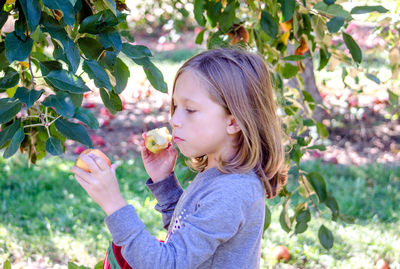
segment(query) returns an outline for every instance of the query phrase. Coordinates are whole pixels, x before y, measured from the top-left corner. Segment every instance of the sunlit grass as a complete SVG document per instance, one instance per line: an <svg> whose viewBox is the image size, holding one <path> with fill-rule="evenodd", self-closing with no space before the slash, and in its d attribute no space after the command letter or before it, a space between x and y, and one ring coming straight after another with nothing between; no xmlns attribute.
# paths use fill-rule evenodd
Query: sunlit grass
<svg viewBox="0 0 400 269"><path fill-rule="evenodd" d="M0 269L5 259L10 259L14 265L30 261L39 261L43 268L65 268L69 260L92 268L98 261L102 260L111 238L104 222L105 215L97 204L93 202L75 180L70 172L73 162L57 158L48 158L29 168L25 156L18 155L9 160L0 159ZM348 224L317 218L314 211L308 230L304 233L293 237L283 231L279 223L279 217L282 201L275 200L269 202L272 213L272 223L269 229L265 232L262 244L262 268L267 268L276 263L271 257L271 252L276 245L284 245L288 247L292 257L289 262L276 265L276 268L324 268L373 268L378 258L385 258L393 268L400 268L399 204L395 202L400 200L399 194L396 190L400 189L400 167L390 167L379 165L371 165L367 167L346 167L311 162L303 165L305 170L319 170L327 182L327 186L337 199L342 213L355 218L356 224ZM132 159L127 161L119 161L117 172L121 190L129 203L133 205L151 233L162 240L165 236L165 231L162 227L160 214L153 210L156 202L145 185L147 175L140 159ZM335 239L334 247L328 251L322 248L317 238L318 228L322 223L333 232ZM177 174L181 176L183 171L178 170Z"/></svg>

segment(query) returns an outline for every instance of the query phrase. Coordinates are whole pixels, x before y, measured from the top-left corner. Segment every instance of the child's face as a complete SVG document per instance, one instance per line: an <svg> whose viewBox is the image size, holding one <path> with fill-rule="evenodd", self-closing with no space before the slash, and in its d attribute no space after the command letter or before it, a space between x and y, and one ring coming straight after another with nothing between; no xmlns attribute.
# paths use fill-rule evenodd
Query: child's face
<svg viewBox="0 0 400 269"><path fill-rule="evenodd" d="M196 73L192 71L185 71L177 79L173 95L175 111L170 121L173 132L174 140L182 153L187 157L199 157L207 154L209 160L208 167L211 167L214 157L221 152L224 156L232 154L232 144L234 137L230 132L228 127L231 123L233 117L226 112L223 107L211 100L206 88L200 80L196 77Z"/></svg>

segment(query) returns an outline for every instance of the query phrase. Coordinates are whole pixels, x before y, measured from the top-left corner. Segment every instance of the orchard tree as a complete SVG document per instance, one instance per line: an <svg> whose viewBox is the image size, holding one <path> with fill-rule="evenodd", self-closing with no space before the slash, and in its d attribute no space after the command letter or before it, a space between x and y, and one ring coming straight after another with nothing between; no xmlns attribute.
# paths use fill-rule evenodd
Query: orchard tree
<svg viewBox="0 0 400 269"><path fill-rule="evenodd" d="M9 158L19 150L28 155L30 162L35 163L49 153L53 155L61 155L65 150L64 141L69 138L92 148L92 142L85 127L95 129L99 127L98 121L91 111L81 107L84 94L91 90L86 85L87 80L91 79L99 90L103 103L113 115L122 109L122 103L119 96L125 88L130 74L127 64L119 57L124 53L135 63L141 66L153 87L162 92L167 92L167 86L160 71L151 61L152 54L146 46L130 44L135 38L130 35L126 20L125 5L123 1L115 2L106 0L92 1L70 1L28 0L10 1L0 0L0 29L10 18L14 25L14 31L8 33L0 32L0 68L2 75L0 79L0 93L5 92L9 97L0 99L0 122L2 130L0 134L0 148L4 148L3 158Z"/></svg>
<svg viewBox="0 0 400 269"><path fill-rule="evenodd" d="M60 155L65 151L64 143L66 139L72 139L92 148L86 128L98 129L98 121L90 111L81 107L84 93L91 90L85 85L89 79L93 80L100 93L103 103L113 114L123 109L119 95L124 90L130 75L127 65L120 57L121 53L142 67L153 87L161 92L168 92L161 73L151 61L152 54L147 47L133 44L134 38L130 35L126 18L128 10L123 0L53 0L0 0L0 30L8 19L14 20L14 30L7 33L0 31L0 93L6 93L6 97L0 99L0 148L4 149L3 158L9 158L19 150L28 155L30 162L35 163L47 154ZM289 183L279 194L283 206L280 216L280 224L285 231L292 234L299 234L306 231L314 211L318 217L325 219L325 224L320 227L318 237L323 247L331 249L334 238L326 223L339 220L352 221L340 213L337 201L328 190L324 179L317 171L305 172L300 167L300 161L307 150L325 150L325 146L317 142L329 135L327 129L313 113L316 109L326 110L322 103L317 88L311 89L308 84L315 86L313 60L317 63L316 70L323 70L332 59L344 63L342 79L346 77L348 68L360 69L363 53L353 37L345 31L355 14L371 14L384 17L389 13L383 6L358 6L348 11L333 0L315 1L297 0L198 0L190 1L192 8L187 10L188 1L178 0L155 0L154 6L168 5L184 19L193 16L197 25L203 28L196 37L197 44L207 43L207 48L241 46L262 54L272 70L271 74L281 111L285 130L289 138L287 148L290 171ZM399 20L387 15L377 29L387 40L398 39ZM398 41L390 45L393 74L399 73ZM393 112L398 113L398 96L389 90ZM265 229L270 225L271 214L267 206ZM343 41L335 44L331 40L339 35ZM367 77L379 83L376 76L368 73ZM391 24L393 34L387 34L386 28Z"/></svg>

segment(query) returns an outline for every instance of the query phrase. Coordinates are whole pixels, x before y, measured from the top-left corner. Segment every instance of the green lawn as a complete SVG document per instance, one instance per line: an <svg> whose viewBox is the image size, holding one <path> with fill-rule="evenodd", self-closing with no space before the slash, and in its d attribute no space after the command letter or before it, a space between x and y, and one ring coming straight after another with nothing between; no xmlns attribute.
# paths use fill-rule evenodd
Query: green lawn
<svg viewBox="0 0 400 269"><path fill-rule="evenodd" d="M10 160L0 159L0 269L5 260L10 259L13 265L41 260L43 268L66 268L69 260L92 268L103 256L111 238L103 221L105 215L76 182L70 170L73 163L57 157L42 160L35 166L28 168L25 156L19 155ZM400 178L400 167L390 167L376 164L365 167L344 167L311 162L302 165L305 170L316 169L327 179L328 190L333 192L338 201L342 213L355 218L355 224L346 224L342 222L331 222L324 219L317 219L314 214L308 230L300 235L292 236L281 229L279 223L279 215L281 208L279 198L268 202L272 211L272 224L264 234L262 258L263 269L275 264L269 255L274 246L282 244L289 248L292 258L287 264L281 263L274 268L328 268L373 268L376 261L380 258L384 258L391 264L391 268L400 268L400 237L399 233L400 219ZM165 232L161 227L161 217L153 208L156 203L144 184L147 176L140 159L120 162L117 171L121 189L128 202L134 205L150 232L161 239L165 236ZM331 229L335 237L334 247L329 251L322 248L317 239L317 230L322 223ZM186 172L180 165L176 172L181 179Z"/></svg>

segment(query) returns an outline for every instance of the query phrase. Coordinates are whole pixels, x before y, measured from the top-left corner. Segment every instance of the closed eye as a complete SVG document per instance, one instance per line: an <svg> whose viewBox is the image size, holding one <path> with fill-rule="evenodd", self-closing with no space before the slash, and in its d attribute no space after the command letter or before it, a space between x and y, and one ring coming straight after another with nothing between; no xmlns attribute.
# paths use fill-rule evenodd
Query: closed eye
<svg viewBox="0 0 400 269"><path fill-rule="evenodd" d="M189 114L196 112L196 110L188 109L189 108L185 109L187 113L191 113ZM177 105L175 105L173 106L174 112L177 108Z"/></svg>

